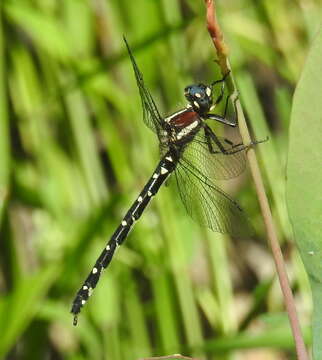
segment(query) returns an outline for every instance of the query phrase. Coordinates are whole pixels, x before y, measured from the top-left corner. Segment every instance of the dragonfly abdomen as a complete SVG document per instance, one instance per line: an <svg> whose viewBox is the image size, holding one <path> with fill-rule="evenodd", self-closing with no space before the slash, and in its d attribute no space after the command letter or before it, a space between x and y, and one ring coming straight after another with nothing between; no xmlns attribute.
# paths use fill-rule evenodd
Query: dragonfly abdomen
<svg viewBox="0 0 322 360"><path fill-rule="evenodd" d="M92 293L98 282L102 272L109 264L112 259L116 249L123 243L135 223L140 217L153 196L156 194L161 186L171 173L175 170L177 163L176 157L173 150L169 150L164 156L159 163L153 174L135 201L127 212L120 224L112 236L97 260L92 270L79 290L74 300L71 311L74 315L74 325L77 325L77 315L85 304Z"/></svg>

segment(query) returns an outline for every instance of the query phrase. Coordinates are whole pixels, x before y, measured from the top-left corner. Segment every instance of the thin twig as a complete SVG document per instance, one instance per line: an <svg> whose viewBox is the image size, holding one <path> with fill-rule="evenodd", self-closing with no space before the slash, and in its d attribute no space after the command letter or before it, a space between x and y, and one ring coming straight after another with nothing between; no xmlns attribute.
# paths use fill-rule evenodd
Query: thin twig
<svg viewBox="0 0 322 360"><path fill-rule="evenodd" d="M294 338L298 360L307 360L309 359L302 336L293 296L285 267L283 257L279 243L276 228L274 224L269 204L254 149L250 148L247 155L252 176L254 181L259 203L267 232L268 241L271 248L279 279L280 284L284 298L285 304ZM224 76L230 68L229 62L227 58L228 52L228 48L224 42L222 33L216 17L216 10L214 0L205 0L207 12L207 27L217 52L219 65ZM239 128L244 144L251 143L251 138L247 126L242 108L239 99L236 103L239 124ZM231 92L235 92L236 88L232 76L228 76L227 86Z"/></svg>

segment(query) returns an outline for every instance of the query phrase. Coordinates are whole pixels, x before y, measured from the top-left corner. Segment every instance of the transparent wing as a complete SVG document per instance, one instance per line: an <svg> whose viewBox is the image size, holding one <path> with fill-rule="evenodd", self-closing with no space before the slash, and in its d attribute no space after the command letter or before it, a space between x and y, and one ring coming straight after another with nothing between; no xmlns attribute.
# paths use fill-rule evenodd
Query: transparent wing
<svg viewBox="0 0 322 360"><path fill-rule="evenodd" d="M205 226L214 231L222 233L226 233L239 237L251 234L253 232L243 211L240 207L237 202L232 199L214 183L202 172L183 157L180 161L175 171L175 176L180 196L188 214L197 222L201 225Z"/></svg>
<svg viewBox="0 0 322 360"><path fill-rule="evenodd" d="M146 87L143 80L143 76L139 69L128 43L124 36L125 45L126 44L135 75L140 94L141 100L142 101L143 117L144 122L153 132L157 133L157 134L160 139L162 128L163 118L162 118L152 97L150 93Z"/></svg>
<svg viewBox="0 0 322 360"><path fill-rule="evenodd" d="M216 143L211 139L208 140L212 149L213 153L210 152L208 143L203 131L201 129L191 143L186 147L183 155L187 162L200 169L202 169L203 173L210 179L215 180L225 180L233 178L239 175L244 171L246 164L246 158L243 144L236 145L221 137L217 137L224 149L228 152L234 152L231 154L223 154Z"/></svg>

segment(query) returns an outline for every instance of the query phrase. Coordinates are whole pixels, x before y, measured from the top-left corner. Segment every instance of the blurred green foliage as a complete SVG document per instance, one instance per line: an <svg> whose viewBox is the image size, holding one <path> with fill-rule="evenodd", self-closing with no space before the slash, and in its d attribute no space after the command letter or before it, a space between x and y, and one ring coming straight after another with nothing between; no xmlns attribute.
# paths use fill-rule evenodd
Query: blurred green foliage
<svg viewBox="0 0 322 360"><path fill-rule="evenodd" d="M198 227L186 215L176 193L171 187L162 189L118 253L80 317L78 327L74 328L69 312L72 299L108 238L152 172L158 160L157 139L143 124L140 100L122 37L124 33L131 44L146 81L163 115L184 105L183 88L193 81L211 82L218 74L214 52L205 25L204 0L64 0L1 0L0 7L0 230L1 234L0 273L0 357L10 359L131 359L176 353L219 359L247 359L268 356L275 359L294 358L294 348L279 289L251 181L245 176L229 185L247 212L258 234L256 238L238 242ZM260 139L270 135L270 142L258 147L272 206L282 241L302 323L308 326L311 310L310 293L306 276L293 242L284 199L285 171L291 98L310 43L318 27L322 12L320 0L239 0L217 0L219 19L230 48L232 67L255 137Z"/></svg>

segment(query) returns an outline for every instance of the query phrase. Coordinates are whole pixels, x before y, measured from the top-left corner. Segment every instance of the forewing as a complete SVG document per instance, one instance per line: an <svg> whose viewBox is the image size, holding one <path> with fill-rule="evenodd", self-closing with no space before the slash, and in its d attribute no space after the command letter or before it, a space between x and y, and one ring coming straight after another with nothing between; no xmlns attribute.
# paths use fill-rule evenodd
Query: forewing
<svg viewBox="0 0 322 360"><path fill-rule="evenodd" d="M143 115L143 119L145 124L153 131L157 133L158 137L162 136L162 124L163 120L151 95L144 83L143 76L139 69L128 43L124 36L124 39L131 61L139 90L142 103Z"/></svg>
<svg viewBox="0 0 322 360"><path fill-rule="evenodd" d="M188 214L197 222L201 225L205 226L214 231L222 233L227 233L239 237L251 234L252 230L244 213L240 206L215 184L203 173L197 168L193 166L182 157L175 171L175 176L180 196Z"/></svg>
<svg viewBox="0 0 322 360"><path fill-rule="evenodd" d="M205 136L203 131L201 130L195 137L193 141L185 148L184 155L185 159L194 166L201 169L204 174L210 179L215 180L227 180L238 176L244 171L246 163L245 151L243 148L243 144L235 145L228 143L226 139L217 136L218 139L227 152L233 152L233 154L223 154L216 143L211 139L209 139L211 147L214 153L211 153Z"/></svg>

